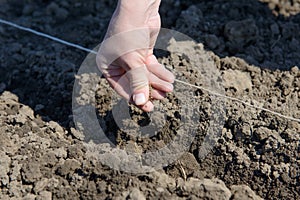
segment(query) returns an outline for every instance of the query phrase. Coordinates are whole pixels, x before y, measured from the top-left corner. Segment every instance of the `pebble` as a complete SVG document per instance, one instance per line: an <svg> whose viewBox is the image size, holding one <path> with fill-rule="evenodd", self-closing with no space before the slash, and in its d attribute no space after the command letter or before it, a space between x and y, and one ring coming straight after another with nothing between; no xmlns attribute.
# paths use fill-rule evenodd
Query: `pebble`
<svg viewBox="0 0 300 200"><path fill-rule="evenodd" d="M63 148L65 147L63 147L53 150L54 155L58 158L66 158L67 156L67 151Z"/></svg>
<svg viewBox="0 0 300 200"><path fill-rule="evenodd" d="M45 106L41 104L37 104L34 109L35 112L36 110L36 112L44 109L45 107Z"/></svg>
<svg viewBox="0 0 300 200"><path fill-rule="evenodd" d="M36 162L29 161L29 162L22 166L22 170L21 168L22 174L22 178L25 182L29 183L33 183L39 179L41 176L42 178L42 174L40 170L40 164Z"/></svg>
<svg viewBox="0 0 300 200"><path fill-rule="evenodd" d="M246 185L234 185L230 187L232 188L231 189L232 195L230 199L233 200L240 200L244 199L251 200L262 200L262 198L261 198L255 194L253 190Z"/></svg>
<svg viewBox="0 0 300 200"><path fill-rule="evenodd" d="M41 192L40 192L38 196L37 195L36 200L51 200L52 198L52 193L48 191L43 191Z"/></svg>
<svg viewBox="0 0 300 200"><path fill-rule="evenodd" d="M146 199L143 193L137 188L133 188L130 193L129 196L130 199L135 200L146 200Z"/></svg>
<svg viewBox="0 0 300 200"><path fill-rule="evenodd" d="M85 137L83 133L73 128L71 128L71 134L77 139L81 141L83 141Z"/></svg>
<svg viewBox="0 0 300 200"><path fill-rule="evenodd" d="M49 127L53 130L59 133L64 133L64 131L62 127L56 122L52 121L49 122Z"/></svg>
<svg viewBox="0 0 300 200"><path fill-rule="evenodd" d="M231 21L226 24L224 29L224 33L228 40L235 43L242 43L242 46L247 43L251 41L255 41L257 38L258 32L258 28L253 20L249 19L245 19L247 20L237 21Z"/></svg>
<svg viewBox="0 0 300 200"><path fill-rule="evenodd" d="M21 199L26 200L35 200L36 199L36 195L32 194L28 193L30 194L28 194L24 197Z"/></svg>
<svg viewBox="0 0 300 200"><path fill-rule="evenodd" d="M264 140L270 136L271 134L272 136L272 131L269 129L265 127L261 127L257 128L254 132L254 135L260 140Z"/></svg>
<svg viewBox="0 0 300 200"><path fill-rule="evenodd" d="M155 189L157 190L157 191L161 193L165 191L164 188L160 187L159 187Z"/></svg>
<svg viewBox="0 0 300 200"><path fill-rule="evenodd" d="M23 116L29 117L30 119L34 119L34 113L32 109L30 107L26 106L21 106L19 110L19 113Z"/></svg>
<svg viewBox="0 0 300 200"><path fill-rule="evenodd" d="M189 26L197 26L197 24L201 22L201 17L202 19L203 15L202 11L198 8L195 6L194 5L190 6L187 10L183 11L182 10L181 16L184 20Z"/></svg>
<svg viewBox="0 0 300 200"><path fill-rule="evenodd" d="M206 35L204 38L206 45L211 49L216 49L220 44L220 42L217 36L215 35L209 34L211 35Z"/></svg>
<svg viewBox="0 0 300 200"><path fill-rule="evenodd" d="M218 179L205 179L201 180L193 178L189 178L187 182L182 183L183 185L182 187L183 191L188 193L195 194L201 198L206 199L213 199L226 200L230 199L231 195L231 191L227 188L224 182Z"/></svg>
<svg viewBox="0 0 300 200"><path fill-rule="evenodd" d="M62 165L58 167L57 172L59 175L64 176L70 173L73 173L76 169L80 168L80 164L79 161L78 161L74 159L67 159Z"/></svg>
<svg viewBox="0 0 300 200"><path fill-rule="evenodd" d="M230 70L232 69L225 71L223 74L223 76L225 88L234 88L240 93L246 90L246 89L251 90L252 90L252 83L250 75L248 73L237 70Z"/></svg>
<svg viewBox="0 0 300 200"><path fill-rule="evenodd" d="M37 194L42 191L43 191L45 187L49 184L49 179L45 178L42 178L42 179L35 183L33 190L35 194Z"/></svg>
<svg viewBox="0 0 300 200"><path fill-rule="evenodd" d="M164 173L154 172L153 175L155 177L155 181L159 186L166 187L172 190L173 189L176 187L176 181L171 177Z"/></svg>
<svg viewBox="0 0 300 200"><path fill-rule="evenodd" d="M272 24L270 28L273 35L277 35L280 34L280 30L278 25L276 24L278 23L273 23L275 24Z"/></svg>

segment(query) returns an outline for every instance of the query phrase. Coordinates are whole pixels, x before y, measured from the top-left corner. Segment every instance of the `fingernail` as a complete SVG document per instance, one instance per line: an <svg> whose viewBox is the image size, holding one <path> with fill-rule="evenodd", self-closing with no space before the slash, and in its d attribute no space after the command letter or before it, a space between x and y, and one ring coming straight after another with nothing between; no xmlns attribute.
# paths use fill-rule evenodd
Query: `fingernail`
<svg viewBox="0 0 300 200"><path fill-rule="evenodd" d="M142 105L146 103L146 99L144 94L142 93L137 94L133 95L133 101L134 101L136 105Z"/></svg>
<svg viewBox="0 0 300 200"><path fill-rule="evenodd" d="M174 89L173 83L172 85L171 83L168 87L170 91L173 91Z"/></svg>

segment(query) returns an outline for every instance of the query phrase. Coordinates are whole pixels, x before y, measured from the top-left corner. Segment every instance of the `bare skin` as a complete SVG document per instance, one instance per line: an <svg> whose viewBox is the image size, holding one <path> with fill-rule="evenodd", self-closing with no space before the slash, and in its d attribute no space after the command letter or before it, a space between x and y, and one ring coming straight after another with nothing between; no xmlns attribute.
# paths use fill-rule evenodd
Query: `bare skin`
<svg viewBox="0 0 300 200"><path fill-rule="evenodd" d="M161 20L158 12L160 3L160 0L119 0L118 5L113 15L104 40L97 55L97 63L99 68L102 72L113 89L120 95L130 102L134 104L144 111L149 112L154 109L153 100L160 100L166 97L166 93L173 91L174 75L158 62L156 57L153 53L153 49L161 26Z"/></svg>

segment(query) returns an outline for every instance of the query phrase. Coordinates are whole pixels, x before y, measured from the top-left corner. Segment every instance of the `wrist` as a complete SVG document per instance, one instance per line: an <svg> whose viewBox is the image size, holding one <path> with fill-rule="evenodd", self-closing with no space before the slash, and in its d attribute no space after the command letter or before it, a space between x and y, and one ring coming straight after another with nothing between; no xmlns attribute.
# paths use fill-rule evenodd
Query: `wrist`
<svg viewBox="0 0 300 200"><path fill-rule="evenodd" d="M136 20L147 20L151 17L155 15L157 15L159 8L161 0L119 0L118 3L118 5L116 11L119 15L123 15L124 17L128 17L133 19Z"/></svg>

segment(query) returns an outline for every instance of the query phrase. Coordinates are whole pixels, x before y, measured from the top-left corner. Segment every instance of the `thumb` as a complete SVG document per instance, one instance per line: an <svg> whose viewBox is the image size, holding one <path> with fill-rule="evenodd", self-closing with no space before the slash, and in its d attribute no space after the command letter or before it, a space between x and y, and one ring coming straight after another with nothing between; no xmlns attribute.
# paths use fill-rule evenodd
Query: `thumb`
<svg viewBox="0 0 300 200"><path fill-rule="evenodd" d="M135 68L130 70L126 73L128 80L129 78L131 92L132 96L132 101L136 104L134 105L140 106L144 105L148 102L149 98L149 82L148 75L149 73L145 65L141 67Z"/></svg>

